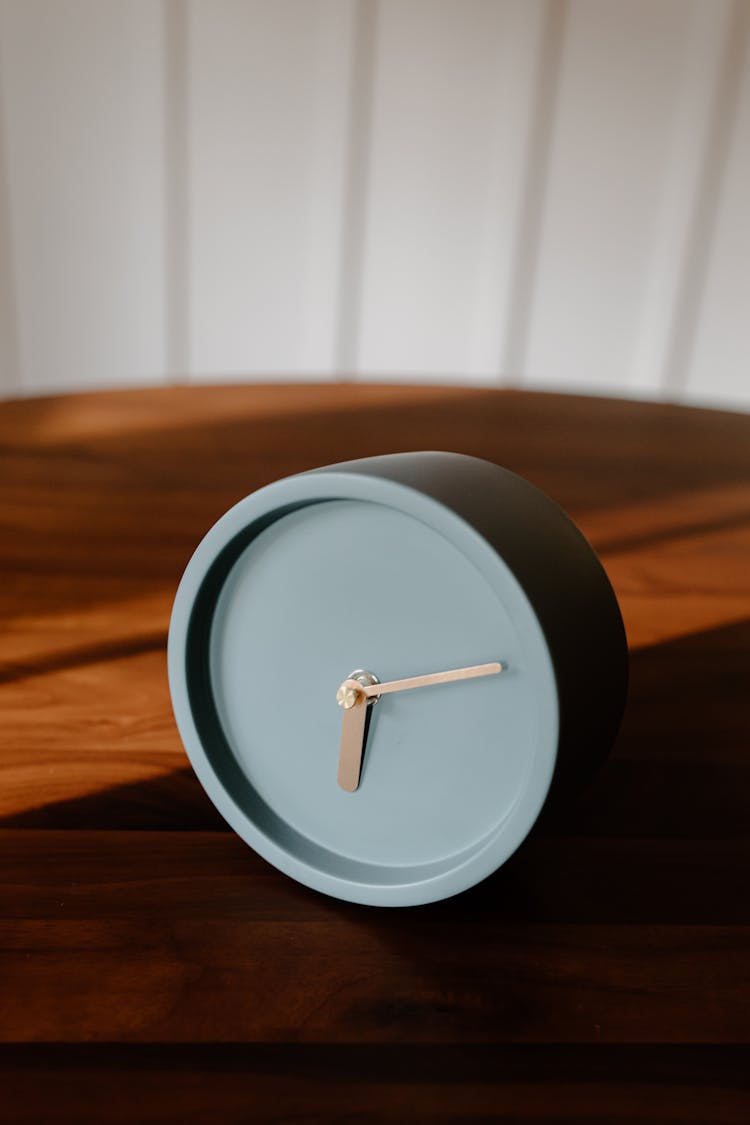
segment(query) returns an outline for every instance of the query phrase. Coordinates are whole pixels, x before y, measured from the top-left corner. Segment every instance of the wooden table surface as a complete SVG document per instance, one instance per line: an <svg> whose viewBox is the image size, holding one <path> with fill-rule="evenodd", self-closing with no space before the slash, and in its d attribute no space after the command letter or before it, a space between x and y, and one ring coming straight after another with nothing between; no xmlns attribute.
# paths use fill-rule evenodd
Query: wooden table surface
<svg viewBox="0 0 750 1125"><path fill-rule="evenodd" d="M750 1024L750 417L667 406L504 391L331 385L164 389L7 402L0 407L0 612L3 622L0 650L0 1121L492 1121L644 1122L747 1122ZM524 847L493 878L459 898L427 907L390 911L339 903L297 885L257 858L219 819L189 769L170 713L164 649L171 601L183 567L203 533L238 498L281 475L347 458L416 448L450 449L490 458L526 476L564 506L600 553L620 599L631 649L631 691L623 729L609 761L590 789L565 811L544 817Z"/></svg>

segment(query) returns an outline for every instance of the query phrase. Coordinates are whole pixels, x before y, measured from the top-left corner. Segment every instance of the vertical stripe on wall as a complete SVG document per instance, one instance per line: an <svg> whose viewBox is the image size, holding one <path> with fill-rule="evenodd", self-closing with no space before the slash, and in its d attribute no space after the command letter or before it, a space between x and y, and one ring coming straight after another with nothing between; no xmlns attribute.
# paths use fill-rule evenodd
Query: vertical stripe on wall
<svg viewBox="0 0 750 1125"><path fill-rule="evenodd" d="M242 379L249 372L277 376L318 377L331 374L336 346L338 289L352 11L346 0L322 0L308 4L282 0L270 4L262 0L194 0L190 5L190 137L191 353L194 373Z"/></svg>
<svg viewBox="0 0 750 1125"><path fill-rule="evenodd" d="M2 10L0 7L0 395L17 392L22 386L21 359L18 336L18 310L15 273L15 255L13 235L13 222L9 186L9 172L6 146L5 101L2 79Z"/></svg>
<svg viewBox="0 0 750 1125"><path fill-rule="evenodd" d="M186 380L191 371L190 348L190 311L189 294L191 273L189 135L190 90L188 10L183 0L163 0L164 73L163 96L164 144L163 148L164 218L163 226L164 262L164 373L166 381Z"/></svg>
<svg viewBox="0 0 750 1125"><path fill-rule="evenodd" d="M721 177L709 187L704 213L707 235L699 289L692 303L691 334L683 351L688 383L681 388L689 399L750 406L750 209L747 204L750 197L750 6L743 0L735 0L733 17L728 30L725 85L719 101L726 106L725 132L717 143L721 165Z"/></svg>
<svg viewBox="0 0 750 1125"><path fill-rule="evenodd" d="M163 225L162 148L162 25L160 8L147 0L62 0L4 0L0 25L0 63L5 119L6 181L11 213L16 305L16 328L23 364L24 391L154 381L164 374L162 229Z"/></svg>

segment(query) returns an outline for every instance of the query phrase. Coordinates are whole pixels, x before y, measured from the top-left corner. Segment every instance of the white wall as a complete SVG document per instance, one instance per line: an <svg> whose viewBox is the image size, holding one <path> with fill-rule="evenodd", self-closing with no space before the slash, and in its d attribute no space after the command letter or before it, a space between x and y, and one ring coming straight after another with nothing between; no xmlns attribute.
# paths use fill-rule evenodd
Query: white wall
<svg viewBox="0 0 750 1125"><path fill-rule="evenodd" d="M750 0L0 0L0 394L183 380L347 377L528 385L750 406Z"/></svg>

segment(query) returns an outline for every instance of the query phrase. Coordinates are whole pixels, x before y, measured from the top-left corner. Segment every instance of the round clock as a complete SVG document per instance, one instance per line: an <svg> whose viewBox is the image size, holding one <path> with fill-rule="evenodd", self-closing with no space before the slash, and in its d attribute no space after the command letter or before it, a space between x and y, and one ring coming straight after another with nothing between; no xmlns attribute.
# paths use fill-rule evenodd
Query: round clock
<svg viewBox="0 0 750 1125"><path fill-rule="evenodd" d="M363 904L410 905L441 899L466 889L499 868L529 833L551 789L577 777L611 745L624 707L628 654L619 608L605 572L586 540L556 504L528 482L492 463L456 454L418 451L334 465L277 481L240 501L211 528L190 560L176 595L169 633L169 675L175 718L194 771L221 814L248 844L283 872L318 891Z"/></svg>

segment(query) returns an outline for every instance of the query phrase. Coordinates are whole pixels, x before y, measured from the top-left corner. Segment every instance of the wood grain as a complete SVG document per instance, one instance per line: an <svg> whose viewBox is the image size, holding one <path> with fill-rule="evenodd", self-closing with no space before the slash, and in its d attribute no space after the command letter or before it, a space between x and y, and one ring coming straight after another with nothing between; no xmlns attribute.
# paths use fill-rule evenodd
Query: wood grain
<svg viewBox="0 0 750 1125"><path fill-rule="evenodd" d="M598 399L479 390L309 385L276 387L178 388L10 402L0 406L0 721L0 1061L3 1121L202 1120L467 1120L745 1122L749 1114L747 1043L750 1039L750 724L747 683L750 642L750 418L734 414ZM602 556L623 608L633 662L629 705L618 743L600 775L567 809L547 811L527 844L494 877L456 900L404 911L379 911L325 899L283 877L252 853L221 822L190 772L171 718L164 661L169 611L179 575L201 535L236 499L280 475L350 457L417 448L444 448L488 457L532 479L569 510Z"/></svg>

